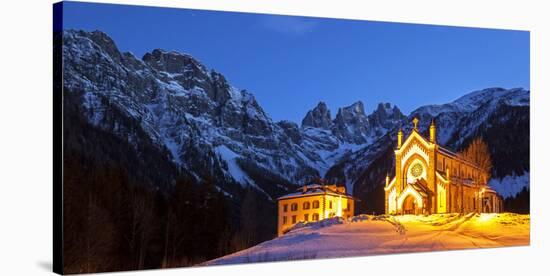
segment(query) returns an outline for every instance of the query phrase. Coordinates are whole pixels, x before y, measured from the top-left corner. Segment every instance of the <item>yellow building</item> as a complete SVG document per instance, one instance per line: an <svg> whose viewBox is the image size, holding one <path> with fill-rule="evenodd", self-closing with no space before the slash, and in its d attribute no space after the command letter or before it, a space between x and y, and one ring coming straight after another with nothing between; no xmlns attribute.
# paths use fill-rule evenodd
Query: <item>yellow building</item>
<svg viewBox="0 0 550 276"><path fill-rule="evenodd" d="M346 193L345 187L340 187L333 185L314 184L312 185L306 185L302 187L295 192L278 198L278 236L282 235L292 226L299 222L312 222L337 216L339 217L348 218L354 215L354 198Z"/></svg>
<svg viewBox="0 0 550 276"><path fill-rule="evenodd" d="M439 145L436 140L436 128L434 120L430 126L430 136L428 140L420 134L417 127L419 119L413 118L413 129L409 136L403 142L403 132L399 129L397 147L395 151L395 176L391 179L386 176L385 195L385 214L425 214L457 212L461 213L474 212L500 212L502 208L502 198L486 184L489 177L481 168L462 158L455 153Z"/></svg>

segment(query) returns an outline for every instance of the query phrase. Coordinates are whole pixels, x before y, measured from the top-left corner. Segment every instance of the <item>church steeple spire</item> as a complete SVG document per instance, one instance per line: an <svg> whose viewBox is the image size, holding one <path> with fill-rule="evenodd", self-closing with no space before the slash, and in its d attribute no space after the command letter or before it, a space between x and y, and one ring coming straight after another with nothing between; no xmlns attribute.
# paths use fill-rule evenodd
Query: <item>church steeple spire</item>
<svg viewBox="0 0 550 276"><path fill-rule="evenodd" d="M430 126L430 142L435 143L436 143L436 130L435 119L432 119Z"/></svg>
<svg viewBox="0 0 550 276"><path fill-rule="evenodd" d="M418 127L419 119L416 117L414 117L412 121L413 125L413 130L418 131Z"/></svg>
<svg viewBox="0 0 550 276"><path fill-rule="evenodd" d="M402 145L403 133L401 126L400 128L397 135L397 149L400 149Z"/></svg>

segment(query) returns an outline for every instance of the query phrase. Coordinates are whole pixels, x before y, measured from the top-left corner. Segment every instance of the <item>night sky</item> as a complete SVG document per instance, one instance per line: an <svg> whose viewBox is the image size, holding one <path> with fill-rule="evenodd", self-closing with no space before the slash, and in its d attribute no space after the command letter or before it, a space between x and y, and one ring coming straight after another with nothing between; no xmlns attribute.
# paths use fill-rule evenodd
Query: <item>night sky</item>
<svg viewBox="0 0 550 276"><path fill-rule="evenodd" d="M207 66L225 75L232 85L252 92L265 110L275 121L285 119L300 123L307 111L321 101L326 101L334 117L338 108L360 100L364 102L367 114L371 112L379 102L390 102L397 105L406 115L420 105L449 102L468 92L489 87L521 87L529 89L529 33L525 31L513 31L379 22L270 15L117 5L64 2L64 29L102 30L113 38L121 51L130 51L140 58L146 53L156 48L179 51L191 54Z"/></svg>

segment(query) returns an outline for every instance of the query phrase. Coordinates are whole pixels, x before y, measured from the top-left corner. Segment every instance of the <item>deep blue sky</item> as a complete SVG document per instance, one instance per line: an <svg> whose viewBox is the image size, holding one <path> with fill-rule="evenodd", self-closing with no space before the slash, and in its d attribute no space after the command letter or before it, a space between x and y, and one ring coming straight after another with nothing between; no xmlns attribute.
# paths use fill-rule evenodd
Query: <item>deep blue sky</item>
<svg viewBox="0 0 550 276"><path fill-rule="evenodd" d="M209 67L225 75L232 85L252 92L265 110L275 121L284 119L300 122L306 112L320 101L326 101L335 117L338 107L349 105L358 100L364 101L367 114L371 112L379 102L390 102L397 105L406 115L421 105L448 102L470 91L496 86L505 88L522 87L529 89L529 33L524 31L512 31L379 22L207 11L100 4L64 2L64 28L104 31L113 38L121 51L130 51L140 58L145 53L157 48L189 53Z"/></svg>

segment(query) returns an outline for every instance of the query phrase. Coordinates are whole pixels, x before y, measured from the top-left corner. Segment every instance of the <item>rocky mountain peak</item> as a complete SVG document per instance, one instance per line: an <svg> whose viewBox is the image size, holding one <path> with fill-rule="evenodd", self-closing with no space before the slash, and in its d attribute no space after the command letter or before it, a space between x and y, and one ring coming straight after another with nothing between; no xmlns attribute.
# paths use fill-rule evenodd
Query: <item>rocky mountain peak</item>
<svg viewBox="0 0 550 276"><path fill-rule="evenodd" d="M405 117L397 106L393 106L389 103L379 103L376 109L373 113L369 115L369 121L375 126L383 127L388 128L392 127L395 123L397 121L403 120Z"/></svg>
<svg viewBox="0 0 550 276"><path fill-rule="evenodd" d="M95 43L99 46L112 58L117 61L121 60L121 55L116 44L108 35L103 32L97 30L89 33L83 32L79 32L79 34L84 35L88 35L89 38Z"/></svg>
<svg viewBox="0 0 550 276"><path fill-rule="evenodd" d="M333 123L332 123L330 111L325 103L321 101L316 107L308 112L302 121L302 127L311 127L327 129L331 127Z"/></svg>
<svg viewBox="0 0 550 276"><path fill-rule="evenodd" d="M358 101L347 107L339 108L338 112L334 121L335 124L353 124L351 125L366 124L367 122L367 118L365 114L363 102Z"/></svg>
<svg viewBox="0 0 550 276"><path fill-rule="evenodd" d="M357 101L351 105L343 108L346 111L350 111L356 114L361 115L361 114L364 115L365 113L364 109L364 105L362 101Z"/></svg>
<svg viewBox="0 0 550 276"><path fill-rule="evenodd" d="M382 113L392 113L393 110L391 104L389 103L379 103L377 107L376 112Z"/></svg>
<svg viewBox="0 0 550 276"><path fill-rule="evenodd" d="M156 70L166 72L172 74L187 74L191 71L193 73L201 73L206 75L207 70L205 66L189 55L175 51L168 51L161 49L154 49L151 53L147 53L142 57L143 61Z"/></svg>
<svg viewBox="0 0 550 276"><path fill-rule="evenodd" d="M361 144L366 143L369 130L369 121L364 111L364 106L362 102L358 101L347 107L340 108L333 122L334 123L332 131L338 138L346 142L356 144Z"/></svg>
<svg viewBox="0 0 550 276"><path fill-rule="evenodd" d="M77 58L87 58L92 53L100 51L103 53L100 58L109 58L116 62L121 62L122 56L116 44L108 35L103 32L99 31L88 32L80 30L75 30L71 29L63 31L63 38L65 46L70 45L73 47L72 52L78 52ZM70 49L63 49L66 52ZM95 60L98 60L97 56Z"/></svg>
<svg viewBox="0 0 550 276"><path fill-rule="evenodd" d="M506 89L498 87L493 88L488 88L472 92L461 97L451 103L452 104L463 110L472 110L477 108L484 104L495 101L502 101L507 103L505 104L516 105L529 105L529 91L521 88Z"/></svg>

